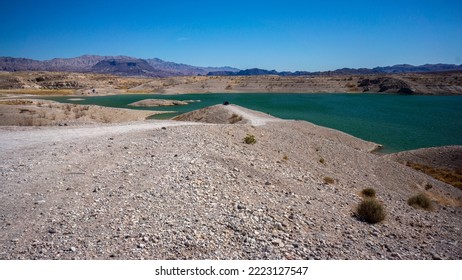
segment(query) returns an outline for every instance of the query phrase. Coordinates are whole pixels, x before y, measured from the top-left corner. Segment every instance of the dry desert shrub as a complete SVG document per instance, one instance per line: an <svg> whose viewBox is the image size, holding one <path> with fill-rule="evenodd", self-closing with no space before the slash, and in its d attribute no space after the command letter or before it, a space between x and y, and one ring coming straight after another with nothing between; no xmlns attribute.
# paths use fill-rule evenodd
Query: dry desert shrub
<svg viewBox="0 0 462 280"><path fill-rule="evenodd" d="M375 198L376 194L376 193L375 189L371 188L366 188L361 191L361 195L366 198Z"/></svg>
<svg viewBox="0 0 462 280"><path fill-rule="evenodd" d="M246 134L248 135L244 138L244 142L247 144L252 144L252 145L256 143L257 142L255 136L250 134Z"/></svg>
<svg viewBox="0 0 462 280"><path fill-rule="evenodd" d="M384 208L380 202L379 203L376 199L370 198L366 198L368 199L365 199L358 205L356 214L359 219L372 224L380 222L384 220L386 216L386 214Z"/></svg>
<svg viewBox="0 0 462 280"><path fill-rule="evenodd" d="M407 201L409 205L415 208L420 208L426 210L431 210L433 209L433 205L431 199L424 193L420 193L408 199L408 201Z"/></svg>
<svg viewBox="0 0 462 280"><path fill-rule="evenodd" d="M335 183L335 179L334 179L330 177L324 177L324 179L323 177L324 183L329 184L333 184Z"/></svg>
<svg viewBox="0 0 462 280"><path fill-rule="evenodd" d="M242 121L243 118L241 118L243 117L237 114L232 114L232 115L228 120L230 124L234 124L240 121Z"/></svg>

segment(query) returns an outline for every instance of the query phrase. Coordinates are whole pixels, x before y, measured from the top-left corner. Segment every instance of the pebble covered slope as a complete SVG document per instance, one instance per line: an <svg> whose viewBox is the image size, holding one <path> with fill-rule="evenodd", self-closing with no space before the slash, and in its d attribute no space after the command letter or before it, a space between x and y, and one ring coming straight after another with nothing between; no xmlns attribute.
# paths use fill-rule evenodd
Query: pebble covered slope
<svg viewBox="0 0 462 280"><path fill-rule="evenodd" d="M233 112L244 112L250 122L242 124L198 124L167 122L153 120L142 122L142 129L124 131L120 125L108 125L102 133L92 134L84 131L99 130L97 126L85 128L72 138L40 138L40 134L54 128L34 128L0 127L0 134L0 230L0 259L461 259L462 191L398 163L370 152L378 145L336 131L300 121L284 121L271 118L264 122L261 115L252 123L252 111L234 107ZM372 225L355 218L354 211L361 200L360 191L368 187L374 188L387 213L384 222ZM418 192L427 192L435 202L435 211L418 210L408 205L407 199ZM243 140L248 134L254 135L257 142L253 145L245 144ZM75 128L62 127L55 134L63 134ZM23 134L38 140L21 142Z"/></svg>

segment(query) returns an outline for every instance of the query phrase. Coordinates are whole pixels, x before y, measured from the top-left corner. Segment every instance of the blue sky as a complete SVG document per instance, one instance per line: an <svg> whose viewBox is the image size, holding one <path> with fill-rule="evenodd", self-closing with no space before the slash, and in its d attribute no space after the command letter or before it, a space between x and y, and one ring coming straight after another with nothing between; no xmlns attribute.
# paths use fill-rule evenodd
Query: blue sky
<svg viewBox="0 0 462 280"><path fill-rule="evenodd" d="M3 0L0 4L0 56L24 57L43 60L58 57L73 57L85 54L112 55L125 55L143 58L159 58L170 61L202 66L233 66L243 69L255 67L280 70L330 70L346 67L353 68L383 66L405 63L417 65L428 63L447 63L462 64L462 0L376 1L274 1L270 0L262 1L203 1L199 0L183 1L122 1L116 0L104 2L82 0L78 1L37 1Z"/></svg>

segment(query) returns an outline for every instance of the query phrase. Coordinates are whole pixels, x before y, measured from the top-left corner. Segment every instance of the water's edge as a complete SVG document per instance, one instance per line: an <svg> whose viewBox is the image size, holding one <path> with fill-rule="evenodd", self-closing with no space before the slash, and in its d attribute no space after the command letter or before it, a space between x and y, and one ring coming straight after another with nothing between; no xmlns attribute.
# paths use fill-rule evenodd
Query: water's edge
<svg viewBox="0 0 462 280"><path fill-rule="evenodd" d="M382 149L376 152L381 154L428 147L462 144L462 96L410 96L383 94L310 94L261 93L229 94L193 94L171 95L140 94L81 97L85 100L70 100L70 96L48 97L44 98L60 102L83 104L92 104L111 107L143 110L174 111L178 113L157 115L153 118L170 118L176 115L221 103L225 101L255 110L264 112L283 119L305 120L318 125L336 129L362 139L383 145ZM184 100L201 100L182 106L154 107L132 107L127 104L149 98Z"/></svg>

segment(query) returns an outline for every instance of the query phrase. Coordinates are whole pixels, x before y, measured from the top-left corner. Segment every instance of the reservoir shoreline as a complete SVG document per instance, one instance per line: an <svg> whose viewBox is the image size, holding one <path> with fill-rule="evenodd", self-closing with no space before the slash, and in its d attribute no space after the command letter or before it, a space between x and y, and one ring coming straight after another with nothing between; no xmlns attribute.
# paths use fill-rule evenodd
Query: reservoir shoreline
<svg viewBox="0 0 462 280"><path fill-rule="evenodd" d="M221 104L225 101L270 114L283 119L303 120L342 131L363 139L383 144L384 148L379 152L386 153L430 147L462 144L458 135L462 135L462 109L462 96L414 96L382 94L378 95L374 94L324 93L320 94L262 93L250 93L240 94L236 93L216 94L201 94L162 95L154 94L138 94L89 97L85 96L83 101L68 101L69 96L53 97L43 97L55 101L86 105L93 104L103 106L134 109L127 104L141 100L151 98L171 100L201 100L187 105L173 106L137 107L136 109L175 112L168 114L158 114L152 117L158 119L170 118L180 114L217 104Z"/></svg>

